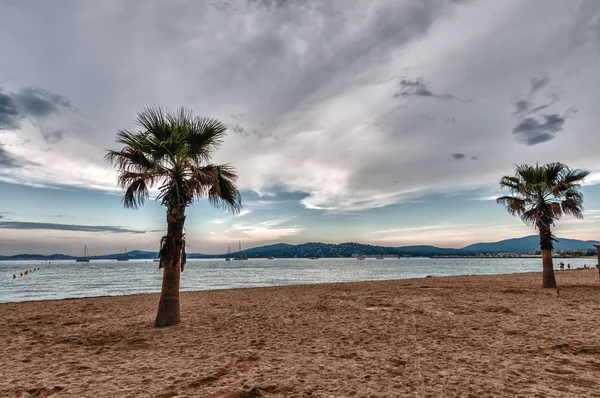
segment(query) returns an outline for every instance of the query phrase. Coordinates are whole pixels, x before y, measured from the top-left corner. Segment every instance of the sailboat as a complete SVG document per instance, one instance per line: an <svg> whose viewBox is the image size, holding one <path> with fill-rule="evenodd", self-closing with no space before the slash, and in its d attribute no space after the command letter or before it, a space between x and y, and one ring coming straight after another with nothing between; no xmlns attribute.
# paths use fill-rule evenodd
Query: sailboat
<svg viewBox="0 0 600 398"><path fill-rule="evenodd" d="M82 258L78 258L74 261L79 262L84 262L89 263L90 261L89 257L88 259L87 245L84 245L84 255Z"/></svg>
<svg viewBox="0 0 600 398"><path fill-rule="evenodd" d="M231 257L230 246L228 246L228 250L226 259L224 260L228 261L231 261Z"/></svg>
<svg viewBox="0 0 600 398"><path fill-rule="evenodd" d="M247 254L243 253L241 253L241 241L239 241L239 256L234 258L234 260L248 260Z"/></svg>
<svg viewBox="0 0 600 398"><path fill-rule="evenodd" d="M129 261L129 260L126 247L125 248L125 253L122 254L124 255L119 257L118 256L117 261Z"/></svg>

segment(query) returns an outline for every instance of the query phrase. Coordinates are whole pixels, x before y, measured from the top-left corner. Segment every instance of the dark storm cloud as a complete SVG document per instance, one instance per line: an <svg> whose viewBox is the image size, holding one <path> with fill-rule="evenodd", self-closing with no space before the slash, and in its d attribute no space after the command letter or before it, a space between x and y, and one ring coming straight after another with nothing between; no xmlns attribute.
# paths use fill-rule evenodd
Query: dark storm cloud
<svg viewBox="0 0 600 398"><path fill-rule="evenodd" d="M540 115L539 112L548 108L560 100L560 93L556 91L545 93L544 97L550 100L550 102L536 106L533 101L537 92L548 86L551 80L548 76L544 75L540 77L535 77L530 80L530 88L529 92L524 99L518 100L513 103L515 110L512 115L518 118L518 124L513 128L513 133L519 142L523 143L528 146L532 146L555 139L556 134L564 129L566 119L572 112L570 107L562 117L557 113Z"/></svg>
<svg viewBox="0 0 600 398"><path fill-rule="evenodd" d="M14 96L15 101L19 104L26 115L31 115L35 117L43 117L54 113L58 113L60 108L70 108L71 105L69 100L59 95L51 93L45 89L38 87L31 86L20 89Z"/></svg>
<svg viewBox="0 0 600 398"><path fill-rule="evenodd" d="M28 160L18 156L13 155L6 150L0 142L0 169L5 168L15 168L24 166L39 165L38 163Z"/></svg>
<svg viewBox="0 0 600 398"><path fill-rule="evenodd" d="M462 153L453 153L451 156L456 160L460 160L466 157L466 155Z"/></svg>
<svg viewBox="0 0 600 398"><path fill-rule="evenodd" d="M61 130L55 130L51 132L42 132L45 141L51 144L57 143L61 141L65 135L65 132Z"/></svg>
<svg viewBox="0 0 600 398"><path fill-rule="evenodd" d="M2 144L0 144L0 168L4 167L9 168L11 168L16 167L20 165L20 163L17 158L12 155L9 153L4 149Z"/></svg>
<svg viewBox="0 0 600 398"><path fill-rule="evenodd" d="M527 113L531 114L536 113L540 111L549 107L549 106L553 104L552 103L546 104L545 104L532 109Z"/></svg>
<svg viewBox="0 0 600 398"><path fill-rule="evenodd" d="M454 95L450 94L435 94L430 90L425 82L422 78L416 78L414 79L402 78L398 84L399 90L394 94L395 98L409 97L413 96L418 97L424 97L435 98L445 100L453 100L457 99Z"/></svg>
<svg viewBox="0 0 600 398"><path fill-rule="evenodd" d="M94 226L82 225L62 224L50 223L28 222L6 221L2 221L0 224L0 229L38 230L55 230L68 231L91 232L120 233L125 233L142 234L146 232L128 229L116 226Z"/></svg>
<svg viewBox="0 0 600 398"><path fill-rule="evenodd" d="M12 97L0 91L0 130L10 130L15 129L19 127L19 120L20 114Z"/></svg>
<svg viewBox="0 0 600 398"><path fill-rule="evenodd" d="M536 145L553 139L557 133L563 130L565 122L565 118L557 114L551 114L549 115L542 115L542 120L532 117L528 117L520 121L513 130L513 134L515 134L520 142L522 142L529 146Z"/></svg>
<svg viewBox="0 0 600 398"><path fill-rule="evenodd" d="M27 118L37 119L60 113L61 109L71 109L71 104L69 100L59 95L50 92L40 87L29 86L21 88L18 92L11 92L5 93L0 87L0 130L15 130L20 128L22 121ZM56 140L57 136L50 134L51 139Z"/></svg>
<svg viewBox="0 0 600 398"><path fill-rule="evenodd" d="M549 107L555 103L553 102L534 107L534 105L531 101L523 99L524 100L519 100L514 102L515 109L513 115L521 118L528 115L535 114Z"/></svg>
<svg viewBox="0 0 600 398"><path fill-rule="evenodd" d="M550 81L550 77L543 75L545 76L539 77L535 77L531 79L530 84L531 88L530 93L533 93L532 94L548 85Z"/></svg>
<svg viewBox="0 0 600 398"><path fill-rule="evenodd" d="M530 101L526 100L519 100L514 103L515 109L516 110L512 113L515 115L525 113L531 108L531 104Z"/></svg>

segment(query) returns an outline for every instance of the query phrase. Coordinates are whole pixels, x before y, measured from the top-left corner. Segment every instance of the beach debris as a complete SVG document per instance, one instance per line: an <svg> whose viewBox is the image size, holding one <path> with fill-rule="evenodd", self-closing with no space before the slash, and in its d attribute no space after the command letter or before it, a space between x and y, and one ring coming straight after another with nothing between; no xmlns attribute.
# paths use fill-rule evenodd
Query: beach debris
<svg viewBox="0 0 600 398"><path fill-rule="evenodd" d="M16 277L16 274L13 274L13 279L17 278Z"/></svg>
<svg viewBox="0 0 600 398"><path fill-rule="evenodd" d="M33 388L25 391L24 394L25 397L46 397L52 395L61 391L65 388L61 386L56 386L52 388L45 387L37 388Z"/></svg>
<svg viewBox="0 0 600 398"><path fill-rule="evenodd" d="M248 391L243 391L233 396L236 398L259 398L263 396L259 388L255 387L254 387Z"/></svg>
<svg viewBox="0 0 600 398"><path fill-rule="evenodd" d="M557 287L556 290L556 297L558 298L560 295L559 287Z"/></svg>

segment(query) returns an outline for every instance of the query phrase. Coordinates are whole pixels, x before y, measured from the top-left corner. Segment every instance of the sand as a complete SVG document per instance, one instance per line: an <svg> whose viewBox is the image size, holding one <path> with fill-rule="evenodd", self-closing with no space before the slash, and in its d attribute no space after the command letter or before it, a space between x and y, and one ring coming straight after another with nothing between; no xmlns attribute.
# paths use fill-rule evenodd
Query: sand
<svg viewBox="0 0 600 398"><path fill-rule="evenodd" d="M454 396L469 397L565 397L600 396L600 287L597 270L557 271L561 291L540 288L541 274L429 278L397 281L371 282L195 292L182 294L182 325L158 329L152 326L159 295L147 295L4 304L0 305L0 396L19 397L338 397Z"/></svg>

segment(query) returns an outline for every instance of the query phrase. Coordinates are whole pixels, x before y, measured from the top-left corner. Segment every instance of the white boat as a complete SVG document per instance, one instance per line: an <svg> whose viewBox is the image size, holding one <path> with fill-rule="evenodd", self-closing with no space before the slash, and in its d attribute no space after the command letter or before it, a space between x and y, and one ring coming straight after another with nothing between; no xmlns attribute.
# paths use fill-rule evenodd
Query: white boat
<svg viewBox="0 0 600 398"><path fill-rule="evenodd" d="M84 245L84 256L75 260L77 262L84 262L89 263L90 261L89 257L88 259L87 245Z"/></svg>
<svg viewBox="0 0 600 398"><path fill-rule="evenodd" d="M248 260L247 254L243 253L241 253L241 240L239 243L239 253L238 257L232 258L235 260Z"/></svg>
<svg viewBox="0 0 600 398"><path fill-rule="evenodd" d="M129 261L129 257L128 256L126 246L125 249L125 253L122 254L124 255L119 257L118 256L117 261Z"/></svg>

